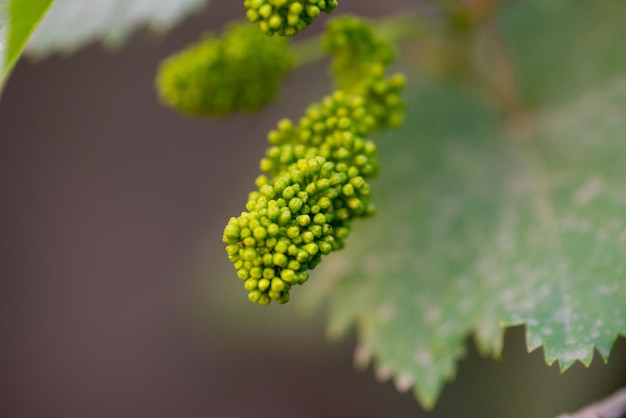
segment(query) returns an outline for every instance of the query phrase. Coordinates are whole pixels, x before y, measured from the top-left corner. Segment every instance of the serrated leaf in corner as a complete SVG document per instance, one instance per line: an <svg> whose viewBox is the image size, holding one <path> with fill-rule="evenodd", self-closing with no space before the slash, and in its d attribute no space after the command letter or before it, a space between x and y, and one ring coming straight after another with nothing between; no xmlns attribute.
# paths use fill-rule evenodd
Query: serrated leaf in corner
<svg viewBox="0 0 626 418"><path fill-rule="evenodd" d="M381 176L372 186L378 216L356 224L344 252L334 255L313 274L307 291L322 292L331 299L330 329L340 332L356 323L362 351L372 358L381 376L414 383L414 392L424 406L434 405L444 382L454 376L457 361L464 353L465 336L472 333L482 353L500 354L504 327L525 324L528 349L543 347L548 364L558 361L563 371L577 361L588 365L596 348L606 360L618 336L626 334L626 140L626 57L619 42L626 30L619 20L626 10L623 2L604 2L591 9L581 0L506 2L498 21L518 85L521 108L531 109L514 128L500 121L494 110L457 88L426 83L410 86L406 126L379 141Z"/></svg>
<svg viewBox="0 0 626 418"><path fill-rule="evenodd" d="M379 141L381 160L387 162L378 182L372 186L379 211L375 218L356 225L345 251L322 265L309 284L315 293L315 282L332 281L330 327L339 332L356 322L362 350L370 355L382 376L393 376L403 384L413 382L415 394L424 406L433 406L443 383L454 377L457 360L465 353L465 337L472 332L483 352L500 353L503 327L526 324L529 350L543 346L548 364L558 360L564 370L577 360L589 364L595 347L607 358L617 337L626 334L626 196L622 183L626 176L626 79L617 79L567 105L538 112L523 133L508 133L490 110L460 91L439 86L415 86L415 97L409 103L408 125L398 134ZM336 268L347 262L351 268Z"/></svg>

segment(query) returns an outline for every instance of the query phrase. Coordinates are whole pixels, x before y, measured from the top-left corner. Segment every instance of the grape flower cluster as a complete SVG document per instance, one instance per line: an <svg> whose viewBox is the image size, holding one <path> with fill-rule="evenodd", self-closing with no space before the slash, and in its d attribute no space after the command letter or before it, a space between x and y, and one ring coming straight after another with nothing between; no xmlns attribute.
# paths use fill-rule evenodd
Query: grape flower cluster
<svg viewBox="0 0 626 418"><path fill-rule="evenodd" d="M261 174L256 181L257 190L250 193L245 211L229 220L223 235L227 253L252 301L266 306L273 300L283 304L289 300L291 287L307 282L310 270L319 263L322 257L343 247L351 229L353 220L371 215L375 211L370 202L371 190L368 180L377 174L379 167L375 143L366 137L373 131L402 123L403 108L399 95L405 80L400 74L386 77L385 71L393 56L393 49L376 38L366 22L352 17L342 17L330 21L323 43L325 50L333 57L333 72L337 78L338 89L319 103L311 105L297 124L283 118L268 135L270 146L260 164ZM352 79L358 73L359 80Z"/></svg>
<svg viewBox="0 0 626 418"><path fill-rule="evenodd" d="M163 60L158 69L155 84L162 103L191 115L220 116L237 111L252 111L258 109L273 99L283 79L291 69L293 60L286 40L268 37L246 21L230 25L219 38L211 34L205 36L202 40Z"/></svg>
<svg viewBox="0 0 626 418"><path fill-rule="evenodd" d="M317 16L323 12L329 14L338 6L337 0L244 0L244 6L246 9L246 17L252 23L257 23L262 31L268 35L273 35L277 33L281 36L292 37L309 26Z"/></svg>

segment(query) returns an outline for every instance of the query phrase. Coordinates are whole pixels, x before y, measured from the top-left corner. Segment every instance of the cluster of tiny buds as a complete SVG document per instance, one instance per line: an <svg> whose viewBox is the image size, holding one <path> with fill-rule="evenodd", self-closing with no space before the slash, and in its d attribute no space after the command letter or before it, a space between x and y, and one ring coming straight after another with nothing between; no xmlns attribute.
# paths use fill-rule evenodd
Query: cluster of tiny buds
<svg viewBox="0 0 626 418"><path fill-rule="evenodd" d="M237 218L231 218L226 228L223 239L227 245L227 252L247 290L251 301L266 304L274 300L284 304L289 298L289 291L293 285L305 283L309 276L308 270L313 269L320 261L322 256L342 248L350 230L351 220L373 214L374 210L370 202L370 187L366 180L376 174L379 166L375 144L364 137L377 124L364 98L337 91L320 102L310 106L297 126L284 118L268 136L270 147L260 165L261 170L271 176L261 175L257 180L258 191L251 192L245 211Z"/></svg>
<svg viewBox="0 0 626 418"><path fill-rule="evenodd" d="M279 122L277 128L269 133L268 140L273 146L268 149L265 158L261 160L261 171L276 175L300 158L309 158L313 156L321 156L329 160L348 164L356 168L363 177L368 178L377 174L379 165L376 156L376 147L373 141L364 139L374 126L376 121L363 97L346 94L341 91L336 91L320 103L309 106L304 117L300 121L298 126L294 126L290 120L284 119Z"/></svg>
<svg viewBox="0 0 626 418"><path fill-rule="evenodd" d="M370 86L365 93L367 102L369 103L369 110L376 122L373 128L375 130L391 127L391 128L398 127L404 122L404 104L400 97L400 94L406 84L406 80L404 75L400 73L396 73L386 79L384 76L374 77L371 81ZM378 72L378 69L373 72Z"/></svg>
<svg viewBox="0 0 626 418"><path fill-rule="evenodd" d="M339 17L330 21L324 35L322 48L334 58L333 70L336 74L349 73L355 68L365 63L379 63L385 67L393 60L395 52L392 46L378 37L369 23L362 19L347 15Z"/></svg>
<svg viewBox="0 0 626 418"><path fill-rule="evenodd" d="M292 37L310 25L316 17L323 13L331 13L338 5L337 0L244 0L244 5L246 12L247 19L252 23L257 23L262 31L270 36L276 33L282 36Z"/></svg>
<svg viewBox="0 0 626 418"><path fill-rule="evenodd" d="M399 94L404 84L404 77L399 74L386 78L385 72L393 51L369 30L365 30L361 21L349 16L331 24L333 35L342 39L338 42L329 42L331 55L342 64L332 67L338 79L339 89L319 103L309 106L297 125L284 118L268 136L270 146L260 164L262 174L256 181L257 190L250 193L245 211L238 217L230 218L223 235L228 256L249 293L249 300L266 306L273 301L287 303L292 287L308 281L309 273L325 255L344 247L353 220L373 214L374 210L370 202L370 186L367 181L378 173L379 165L376 146L368 137L372 131L401 124L403 116L403 107ZM287 6L287 1L251 0L247 3ZM369 45L354 45L362 41Z"/></svg>
<svg viewBox="0 0 626 418"><path fill-rule="evenodd" d="M245 281L244 286L248 291L250 300L267 306L272 300L285 304L289 299L289 291L293 285L303 284L309 277L308 270L312 269L321 261L321 256L343 247L350 230L350 223L353 218L369 214L372 210L369 205L370 187L355 167L342 163L335 163L319 156L309 159L305 158L299 159L285 172L271 180L263 174L257 180L258 191L251 193L245 211L239 217L230 219L224 231L223 240L227 245L226 250L237 271L238 278Z"/></svg>
<svg viewBox="0 0 626 418"><path fill-rule="evenodd" d="M390 77L386 77L386 70L394 56L394 50L391 45L380 39L367 21L351 16L344 16L330 20L322 42L324 50L332 56L332 70L337 79L338 88L363 97L368 106L368 111L375 121L372 130L377 130L401 125L404 119L404 106L399 95L405 84L405 77L401 74L395 74Z"/></svg>
<svg viewBox="0 0 626 418"><path fill-rule="evenodd" d="M237 111L252 111L260 108L272 100L278 90L281 81L291 69L292 57L286 39L269 38L248 22L237 22L228 26L221 36L205 35L202 40L189 46L167 58L160 64L155 82L161 101L165 104L189 115L220 116Z"/></svg>

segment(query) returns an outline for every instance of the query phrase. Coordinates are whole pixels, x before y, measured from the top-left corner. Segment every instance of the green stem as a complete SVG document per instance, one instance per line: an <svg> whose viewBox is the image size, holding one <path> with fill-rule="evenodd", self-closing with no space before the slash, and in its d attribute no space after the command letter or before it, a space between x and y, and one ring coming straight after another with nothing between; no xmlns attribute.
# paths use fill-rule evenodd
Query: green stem
<svg viewBox="0 0 626 418"><path fill-rule="evenodd" d="M322 35L316 35L318 36L309 37L302 41L295 42L290 44L291 52L294 58L294 68L297 68L305 66L317 61L325 57L325 52L322 50L321 45Z"/></svg>
<svg viewBox="0 0 626 418"><path fill-rule="evenodd" d="M428 28L424 25L420 14L415 11L373 22L373 26L376 34L385 41L391 43L397 43L423 35L429 32ZM294 59L294 68L305 66L324 58L326 54L321 48L323 33L292 44L291 48Z"/></svg>

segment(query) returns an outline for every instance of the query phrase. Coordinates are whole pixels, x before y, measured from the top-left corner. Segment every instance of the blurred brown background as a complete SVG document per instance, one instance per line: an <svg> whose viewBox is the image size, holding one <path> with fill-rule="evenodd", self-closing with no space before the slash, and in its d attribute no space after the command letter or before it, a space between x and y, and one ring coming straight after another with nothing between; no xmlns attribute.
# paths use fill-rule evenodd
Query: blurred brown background
<svg viewBox="0 0 626 418"><path fill-rule="evenodd" d="M22 60L14 72L0 102L0 389L0 417L322 417L426 417L410 394L399 395L391 384L377 384L371 370L359 373L352 368L353 338L331 344L324 337L323 313L315 317L300 316L292 306L261 308L248 302L224 254L221 235L225 220L241 211L265 146L265 134L280 116L297 117L307 102L317 99L329 88L324 62L291 76L277 105L254 116L239 115L222 121L188 119L158 105L151 85L158 60L197 38L203 31L242 15L239 2L213 0L209 7L160 39L140 31L125 47L112 55L96 44L68 58L57 56L36 64ZM579 406L626 383L626 342L621 338L608 368L597 358L589 371L578 364L564 376L544 365L542 351L526 354L522 327L508 331L503 362L479 358L471 347L469 357L461 362L458 380L448 386L431 417L548 417ZM415 4L411 1L342 1L341 8L374 17Z"/></svg>

